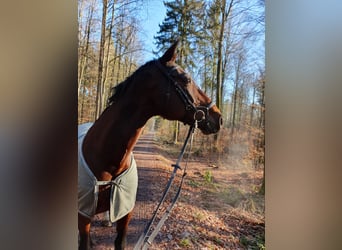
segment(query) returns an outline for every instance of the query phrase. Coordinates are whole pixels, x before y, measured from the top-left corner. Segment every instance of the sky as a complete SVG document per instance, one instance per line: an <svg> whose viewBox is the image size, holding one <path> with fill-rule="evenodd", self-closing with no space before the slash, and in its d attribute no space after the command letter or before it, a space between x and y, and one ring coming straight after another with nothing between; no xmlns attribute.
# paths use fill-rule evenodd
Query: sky
<svg viewBox="0 0 342 250"><path fill-rule="evenodd" d="M147 61L154 59L155 56L153 55L152 50L156 50L156 46L153 43L155 36L159 30L159 24L161 24L165 17L166 12L166 8L164 6L163 1L159 0L149 0L143 3L141 14L141 19L143 23L143 29L140 33L141 39L144 44L146 49L144 52L144 60Z"/></svg>
<svg viewBox="0 0 342 250"><path fill-rule="evenodd" d="M142 64L148 61L155 59L157 56L152 53L153 50L156 50L156 46L154 44L154 38L159 30L159 26L163 21L166 15L166 9L164 5L162 0L147 0L142 3L140 12L139 13L139 18L142 23L142 29L139 33L140 38L144 45L143 57L140 59L143 61L139 62ZM249 67L252 71L259 72L259 67L263 68L265 63L264 52L264 43L263 39L258 39L250 49L249 58ZM195 74L192 76L196 78Z"/></svg>

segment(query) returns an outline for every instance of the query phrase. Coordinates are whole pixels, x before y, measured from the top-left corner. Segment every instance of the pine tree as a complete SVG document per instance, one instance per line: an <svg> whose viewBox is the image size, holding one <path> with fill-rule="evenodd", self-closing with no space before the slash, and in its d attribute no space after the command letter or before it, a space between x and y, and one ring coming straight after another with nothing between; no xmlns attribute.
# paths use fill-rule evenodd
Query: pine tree
<svg viewBox="0 0 342 250"><path fill-rule="evenodd" d="M162 24L159 25L159 30L154 38L156 39L157 51L155 51L156 54L165 50L177 39L179 39L179 47L177 63L183 67L190 69L195 66L195 62L194 58L197 50L197 42L201 36L203 29L204 9L204 5L203 1L195 0L177 0L169 2L163 2L167 10L165 19Z"/></svg>
<svg viewBox="0 0 342 250"><path fill-rule="evenodd" d="M161 25L159 25L160 30L157 32L157 36L155 36L157 48L156 54L167 49L177 38L179 41L179 48L177 60L177 64L190 71L196 64L194 59L195 57L197 47L197 43L203 29L202 23L204 18L204 5L203 1L193 0L177 0L169 2L163 2L167 10L165 19ZM174 132L174 142L177 143L179 130L179 123L175 121Z"/></svg>

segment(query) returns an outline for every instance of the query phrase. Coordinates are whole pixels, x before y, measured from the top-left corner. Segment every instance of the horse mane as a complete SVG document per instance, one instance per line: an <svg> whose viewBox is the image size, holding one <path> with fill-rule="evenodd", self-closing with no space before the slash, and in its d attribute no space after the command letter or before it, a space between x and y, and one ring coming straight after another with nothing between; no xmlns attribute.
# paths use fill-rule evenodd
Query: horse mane
<svg viewBox="0 0 342 250"><path fill-rule="evenodd" d="M146 63L140 67L134 72L129 76L122 82L115 86L111 88L111 95L108 99L107 106L108 107L117 101L121 96L125 94L127 90L134 81L138 76L141 71L145 68L151 65L156 61L154 60L153 60Z"/></svg>

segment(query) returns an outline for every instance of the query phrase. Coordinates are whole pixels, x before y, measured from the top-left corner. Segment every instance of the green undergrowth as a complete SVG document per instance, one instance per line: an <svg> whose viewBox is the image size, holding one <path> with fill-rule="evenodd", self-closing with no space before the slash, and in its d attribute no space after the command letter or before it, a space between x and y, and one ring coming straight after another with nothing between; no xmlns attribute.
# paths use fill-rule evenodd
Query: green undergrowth
<svg viewBox="0 0 342 250"><path fill-rule="evenodd" d="M263 216L264 212L264 195L259 193L259 186L252 184L242 186L224 183L215 181L214 175L211 170L207 170L202 173L197 172L197 176L187 177L186 182L187 185L192 188L198 189L198 192L201 196L201 205L205 208L210 210L219 208L226 209L226 207L238 208L246 212L257 215Z"/></svg>
<svg viewBox="0 0 342 250"><path fill-rule="evenodd" d="M242 245L247 249L250 250L265 250L265 235L263 234L259 234L261 235L252 235L254 236L248 235L246 236L242 235L239 240Z"/></svg>

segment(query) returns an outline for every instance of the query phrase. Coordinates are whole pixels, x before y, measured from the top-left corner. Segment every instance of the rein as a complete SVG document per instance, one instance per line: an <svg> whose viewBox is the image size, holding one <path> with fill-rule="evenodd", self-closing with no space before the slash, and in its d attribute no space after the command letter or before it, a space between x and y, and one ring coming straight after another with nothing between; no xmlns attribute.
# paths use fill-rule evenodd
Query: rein
<svg viewBox="0 0 342 250"><path fill-rule="evenodd" d="M146 249L150 245L151 245L154 239L170 213L178 199L181 191L184 179L187 173L186 171L192 146L194 132L197 127L197 119L195 122L189 129L187 136L180 153L176 163L171 165L174 169L165 189L162 197L150 221L145 228L144 231L140 237L133 250ZM183 172L182 178L177 191L171 203L166 210L156 226L153 231L149 235L149 233L154 222L157 214L167 195L169 191L175 176L178 169L183 169L179 165L182 159L185 152L186 147L190 138L191 137L189 150L187 154L187 160Z"/></svg>

